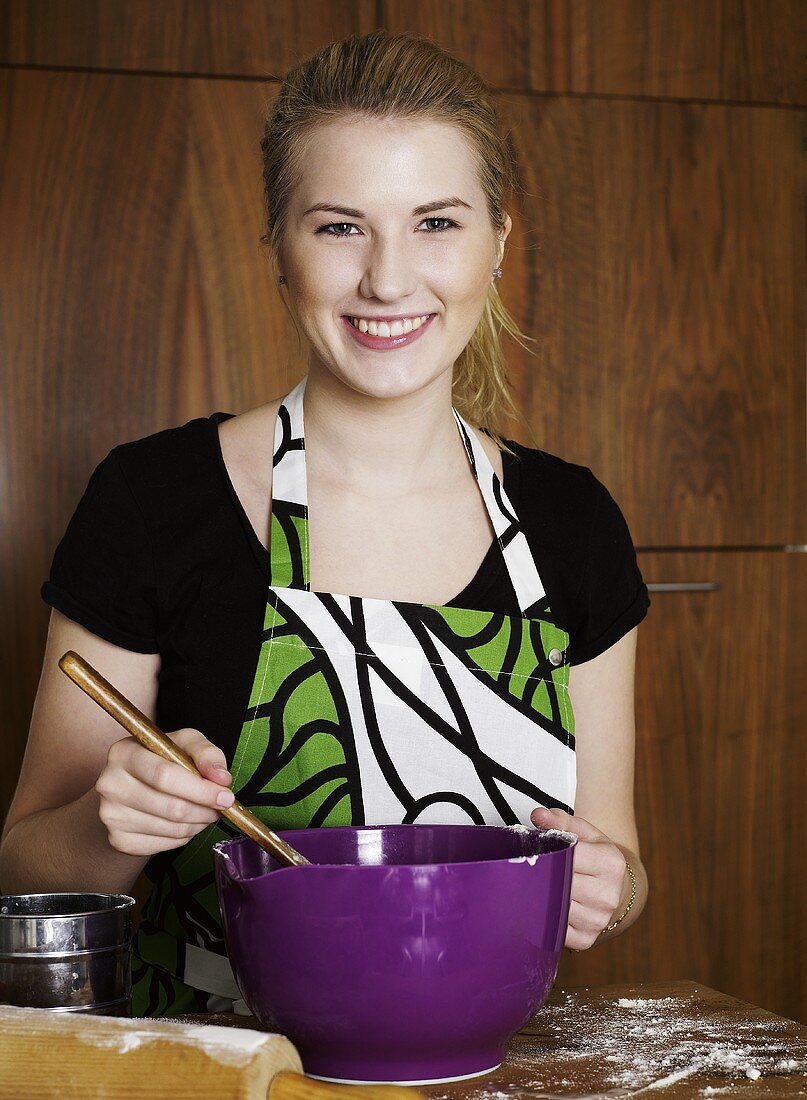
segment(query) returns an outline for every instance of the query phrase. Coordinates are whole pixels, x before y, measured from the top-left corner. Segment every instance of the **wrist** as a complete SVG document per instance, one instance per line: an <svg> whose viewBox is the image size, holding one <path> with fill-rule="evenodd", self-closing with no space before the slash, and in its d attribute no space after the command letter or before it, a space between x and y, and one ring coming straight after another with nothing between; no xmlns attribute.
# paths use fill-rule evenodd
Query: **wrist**
<svg viewBox="0 0 807 1100"><path fill-rule="evenodd" d="M623 875L623 884L620 902L615 909L609 922L600 934L609 933L617 928L632 910L636 902L638 891L638 885L635 871L629 859L623 854L625 861L625 867Z"/></svg>
<svg viewBox="0 0 807 1100"><path fill-rule="evenodd" d="M624 933L640 916L647 899L648 888L646 871L640 857L631 849L617 844L626 864L623 873L622 892L618 906L614 909L607 923L596 937L595 944L602 944Z"/></svg>

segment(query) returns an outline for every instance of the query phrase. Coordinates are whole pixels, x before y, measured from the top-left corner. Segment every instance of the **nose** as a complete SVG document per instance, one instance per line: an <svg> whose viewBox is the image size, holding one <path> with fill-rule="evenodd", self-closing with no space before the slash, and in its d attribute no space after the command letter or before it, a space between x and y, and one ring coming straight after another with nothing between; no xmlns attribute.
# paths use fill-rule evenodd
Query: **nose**
<svg viewBox="0 0 807 1100"><path fill-rule="evenodd" d="M406 245L397 241L376 239L372 248L360 284L360 289L364 297L386 302L403 301L411 295L417 284L417 277Z"/></svg>

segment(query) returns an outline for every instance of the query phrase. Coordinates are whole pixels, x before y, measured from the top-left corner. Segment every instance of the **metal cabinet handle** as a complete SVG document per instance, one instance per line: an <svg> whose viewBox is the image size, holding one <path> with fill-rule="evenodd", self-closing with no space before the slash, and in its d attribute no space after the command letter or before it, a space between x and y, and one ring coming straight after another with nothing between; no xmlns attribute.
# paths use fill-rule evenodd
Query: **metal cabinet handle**
<svg viewBox="0 0 807 1100"><path fill-rule="evenodd" d="M647 583L648 590L652 592L678 592L701 591L718 591L721 587L721 582L663 582L659 583Z"/></svg>

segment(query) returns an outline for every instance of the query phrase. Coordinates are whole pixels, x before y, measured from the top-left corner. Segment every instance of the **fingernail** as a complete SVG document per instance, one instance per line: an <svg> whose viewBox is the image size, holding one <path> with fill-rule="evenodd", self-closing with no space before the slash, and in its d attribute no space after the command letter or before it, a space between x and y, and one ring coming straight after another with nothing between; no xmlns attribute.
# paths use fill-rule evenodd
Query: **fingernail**
<svg viewBox="0 0 807 1100"><path fill-rule="evenodd" d="M214 771L219 773L227 778L229 782L230 774L227 768L218 765L214 765L213 768Z"/></svg>
<svg viewBox="0 0 807 1100"><path fill-rule="evenodd" d="M223 790L217 795L216 802L217 806L224 808L231 806L235 802L235 797L232 791L228 790Z"/></svg>

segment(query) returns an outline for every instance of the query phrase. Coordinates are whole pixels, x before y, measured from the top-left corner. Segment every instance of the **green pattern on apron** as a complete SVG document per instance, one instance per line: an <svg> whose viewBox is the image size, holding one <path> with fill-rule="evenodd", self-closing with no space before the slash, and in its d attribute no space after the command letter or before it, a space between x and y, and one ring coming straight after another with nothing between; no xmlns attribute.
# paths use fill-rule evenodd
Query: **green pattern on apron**
<svg viewBox="0 0 807 1100"><path fill-rule="evenodd" d="M531 807L557 804L572 812L575 783L573 714L568 693L568 634L556 624L526 539L481 444L455 410L454 415L500 545L521 611L520 616L450 606L424 605L311 592L302 405L306 378L281 403L276 426L270 554L270 582L253 685L232 763L233 789L240 801L275 830L416 821L472 821L495 824L528 823ZM236 833L221 820L196 835L185 847L162 854L149 863L155 882L134 941L132 1014L153 1016L202 1011L245 1010L227 962L214 879L212 846Z"/></svg>

